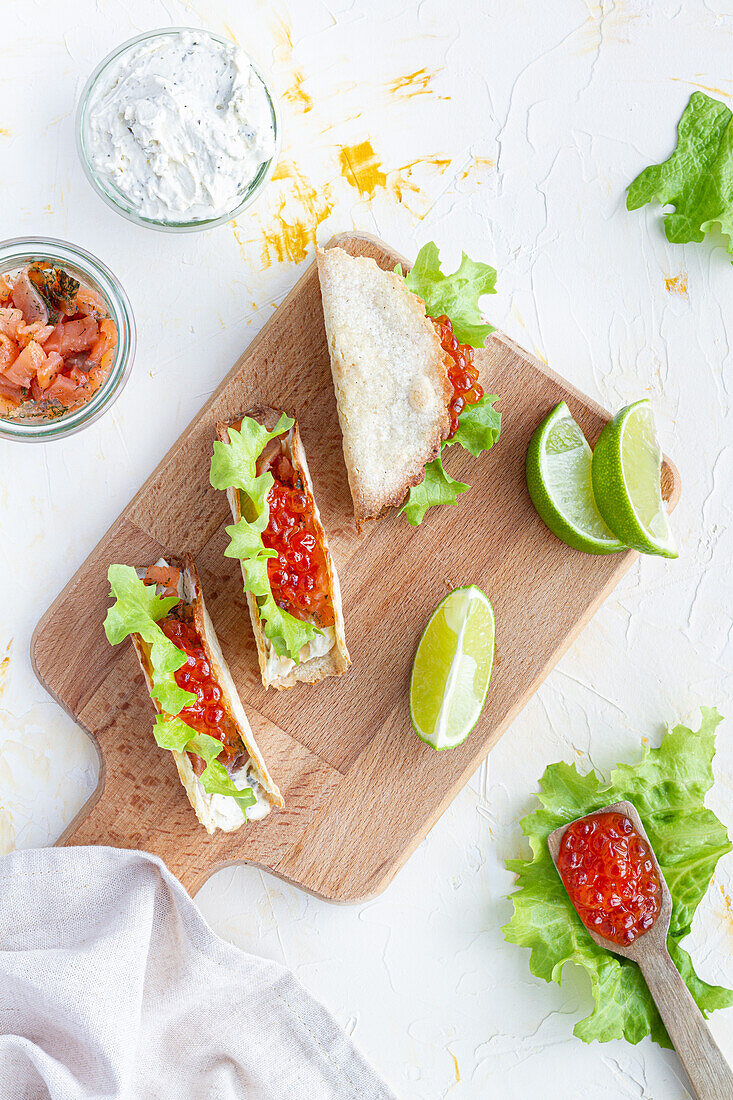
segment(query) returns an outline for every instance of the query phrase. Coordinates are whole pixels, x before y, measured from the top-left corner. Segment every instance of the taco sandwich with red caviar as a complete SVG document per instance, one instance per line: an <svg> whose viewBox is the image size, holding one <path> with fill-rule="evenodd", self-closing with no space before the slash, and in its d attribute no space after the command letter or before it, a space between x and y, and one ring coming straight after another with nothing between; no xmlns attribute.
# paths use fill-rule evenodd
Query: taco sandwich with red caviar
<svg viewBox="0 0 733 1100"><path fill-rule="evenodd" d="M492 326L484 322L478 309L478 298L495 290L496 270L463 256L460 266L452 275L442 274L437 246L433 242L422 247L412 270L403 277L400 267L392 272L380 268L372 258L353 256L337 246L316 251L325 323L345 459L358 529L388 508L402 504L409 523L420 524L428 508L445 503L456 504L458 495L471 487L448 476L440 454L447 447L459 443L475 457L492 446L499 434L500 415L493 405L498 398L484 394L472 351L483 346Z"/></svg>
<svg viewBox="0 0 733 1100"><path fill-rule="evenodd" d="M232 833L247 821L264 818L273 806L285 805L261 755L205 605L199 576L190 556L183 562L160 560L145 570L117 564L110 566L108 576L114 601L103 624L108 639L114 646L130 636L157 713L153 732L158 746L171 751L184 788L199 821L212 835L217 828Z"/></svg>
<svg viewBox="0 0 733 1100"><path fill-rule="evenodd" d="M210 478L213 487L227 492L234 523L226 529L231 541L224 554L240 561L257 650L264 687L289 688L299 682L314 683L328 676L343 674L349 666L339 582L317 506L296 420L269 407L256 407L237 420L217 423Z"/></svg>

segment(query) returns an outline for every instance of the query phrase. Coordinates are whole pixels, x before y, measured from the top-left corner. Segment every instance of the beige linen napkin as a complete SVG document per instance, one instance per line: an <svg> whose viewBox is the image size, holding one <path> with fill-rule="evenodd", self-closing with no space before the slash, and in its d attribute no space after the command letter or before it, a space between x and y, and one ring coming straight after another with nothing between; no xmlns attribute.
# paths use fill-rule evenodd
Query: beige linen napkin
<svg viewBox="0 0 733 1100"><path fill-rule="evenodd" d="M97 847L44 849L15 852L0 859L0 1098L8 1100L261 1100L395 1100L338 1025L286 969L270 961L244 953L215 936L179 882L157 858L144 853Z"/></svg>

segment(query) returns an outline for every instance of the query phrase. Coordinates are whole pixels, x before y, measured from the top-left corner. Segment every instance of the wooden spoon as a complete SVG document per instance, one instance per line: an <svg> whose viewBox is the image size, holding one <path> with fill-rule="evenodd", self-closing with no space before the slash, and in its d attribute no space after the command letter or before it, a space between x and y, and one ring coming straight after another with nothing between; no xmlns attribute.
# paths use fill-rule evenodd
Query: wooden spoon
<svg viewBox="0 0 733 1100"><path fill-rule="evenodd" d="M622 946L587 928L588 933L599 946L636 962L639 966L698 1100L733 1100L733 1072L716 1043L701 1013L668 952L667 941L672 905L671 895L642 823L633 804L627 801L620 801L583 816L617 812L628 817L649 846L662 891L660 912L651 928L640 935L628 946ZM547 840L549 851L556 866L562 838L571 821L550 833Z"/></svg>

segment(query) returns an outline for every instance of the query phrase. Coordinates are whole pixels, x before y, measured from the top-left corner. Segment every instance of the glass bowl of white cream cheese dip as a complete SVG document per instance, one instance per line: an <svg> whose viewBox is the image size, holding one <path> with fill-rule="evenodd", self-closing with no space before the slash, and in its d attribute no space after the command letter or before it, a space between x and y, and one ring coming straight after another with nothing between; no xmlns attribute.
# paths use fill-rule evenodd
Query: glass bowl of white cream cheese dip
<svg viewBox="0 0 733 1100"><path fill-rule="evenodd" d="M99 196L113 209L138 225L164 231L197 231L226 223L236 217L258 197L275 171L281 138L281 125L277 104L265 80L247 53L230 40L199 28L173 27L146 32L120 45L97 66L83 90L77 110L76 129L78 152L86 175Z"/></svg>

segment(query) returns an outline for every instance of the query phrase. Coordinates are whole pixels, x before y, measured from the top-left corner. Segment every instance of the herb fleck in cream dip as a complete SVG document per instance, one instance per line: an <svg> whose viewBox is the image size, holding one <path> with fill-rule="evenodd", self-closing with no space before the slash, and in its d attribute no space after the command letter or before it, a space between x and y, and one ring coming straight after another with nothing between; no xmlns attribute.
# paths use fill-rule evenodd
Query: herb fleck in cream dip
<svg viewBox="0 0 733 1100"><path fill-rule="evenodd" d="M263 165L274 156L276 145L273 112L267 89L244 52L231 42L224 42L203 31L181 30L146 37L123 50L106 65L92 87L88 103L85 141L90 167L102 185L119 190L142 218L163 222L204 221L221 217L236 209Z"/></svg>

